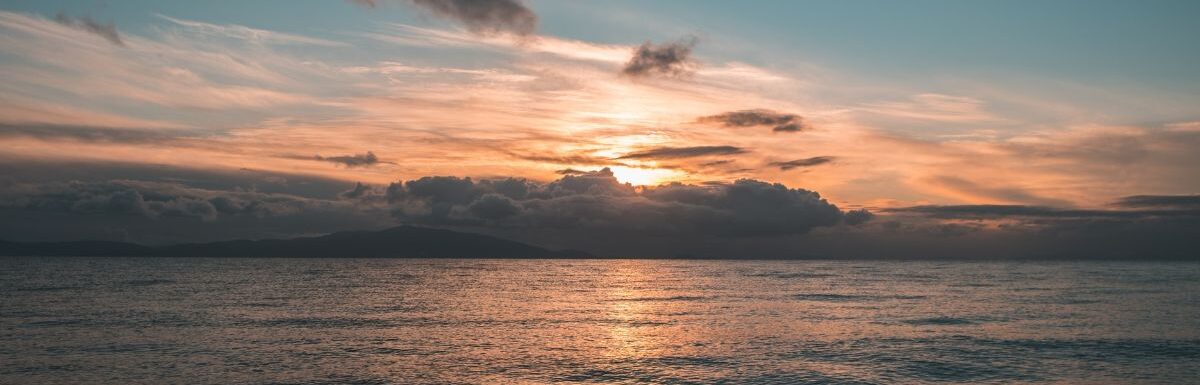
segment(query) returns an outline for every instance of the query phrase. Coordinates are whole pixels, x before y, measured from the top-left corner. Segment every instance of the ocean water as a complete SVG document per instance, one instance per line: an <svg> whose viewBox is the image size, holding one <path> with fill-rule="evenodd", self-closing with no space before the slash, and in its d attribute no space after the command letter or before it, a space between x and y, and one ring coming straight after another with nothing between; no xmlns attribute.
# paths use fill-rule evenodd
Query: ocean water
<svg viewBox="0 0 1200 385"><path fill-rule="evenodd" d="M1200 263L998 263L609 260L386 260L98 258L0 258L0 384L501 384L505 383L816 384L1022 383L1041 384L1200 384Z"/></svg>

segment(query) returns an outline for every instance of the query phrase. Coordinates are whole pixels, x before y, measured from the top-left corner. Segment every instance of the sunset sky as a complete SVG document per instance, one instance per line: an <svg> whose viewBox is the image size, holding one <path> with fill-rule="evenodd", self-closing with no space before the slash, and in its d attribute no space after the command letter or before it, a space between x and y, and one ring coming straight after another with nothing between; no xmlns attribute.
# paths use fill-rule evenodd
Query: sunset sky
<svg viewBox="0 0 1200 385"><path fill-rule="evenodd" d="M1182 256L1200 227L1200 66L1198 1L857 1L853 2L364 0L360 1L6 1L0 10L0 240L110 239L156 244L241 238L288 237L411 223L491 233L553 247L585 249L600 254L913 256L981 251L991 256L1134 255Z"/></svg>

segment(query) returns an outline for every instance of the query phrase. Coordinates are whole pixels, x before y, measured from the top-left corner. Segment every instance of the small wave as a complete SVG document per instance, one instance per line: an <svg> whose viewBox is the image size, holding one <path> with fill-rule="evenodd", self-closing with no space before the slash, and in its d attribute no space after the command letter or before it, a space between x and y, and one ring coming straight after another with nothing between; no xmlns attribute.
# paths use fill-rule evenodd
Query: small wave
<svg viewBox="0 0 1200 385"><path fill-rule="evenodd" d="M129 280L121 282L122 285L131 286L150 286L155 285L170 284L175 283L175 281L166 279L142 279L140 280Z"/></svg>
<svg viewBox="0 0 1200 385"><path fill-rule="evenodd" d="M993 283L973 282L967 282L963 283L958 283L947 285L953 287L996 287L999 286Z"/></svg>
<svg viewBox="0 0 1200 385"><path fill-rule="evenodd" d="M286 303L280 302L275 303L267 302L247 302L239 304L244 307L257 308L269 308L282 307L286 305Z"/></svg>
<svg viewBox="0 0 1200 385"><path fill-rule="evenodd" d="M842 302L861 301L873 299L878 297L859 295L830 294L818 293L808 293L806 294L799 294L793 295L793 298L808 301L831 302Z"/></svg>
<svg viewBox="0 0 1200 385"><path fill-rule="evenodd" d="M670 296L668 297L638 297L614 299L608 300L614 302L632 302L655 301L655 302L662 301L697 301L714 298L715 297L697 296Z"/></svg>
<svg viewBox="0 0 1200 385"><path fill-rule="evenodd" d="M14 291L23 292L46 292L63 291L81 289L84 287L78 286L47 286L45 287L35 287L19 288Z"/></svg>
<svg viewBox="0 0 1200 385"><path fill-rule="evenodd" d="M300 382L272 382L266 383L272 385L331 385L336 384L365 385L383 385L394 383L386 379L374 378L340 377L335 377L328 379L323 379L307 380Z"/></svg>
<svg viewBox="0 0 1200 385"><path fill-rule="evenodd" d="M49 327L72 326L94 324L85 319L50 319L46 320L25 322L22 326L33 327Z"/></svg>
<svg viewBox="0 0 1200 385"><path fill-rule="evenodd" d="M851 294L821 293L803 293L794 295L791 298L804 301L829 302L874 302L890 300L918 300L927 298L927 296L921 295L873 295Z"/></svg>
<svg viewBox="0 0 1200 385"><path fill-rule="evenodd" d="M763 272L759 273L754 273L744 274L744 276L751 277L762 277L786 279L803 278L825 278L838 276L834 274L802 272Z"/></svg>
<svg viewBox="0 0 1200 385"><path fill-rule="evenodd" d="M719 366L730 365L726 361L710 357L671 356L650 358L644 360L651 365L664 365L669 367L688 366L714 367Z"/></svg>
<svg viewBox="0 0 1200 385"><path fill-rule="evenodd" d="M292 318L280 318L250 321L257 326L278 327L300 327L323 328L340 328L355 327L388 326L392 324L385 320L373 319L332 317L328 318L310 317L296 317Z"/></svg>
<svg viewBox="0 0 1200 385"><path fill-rule="evenodd" d="M965 318L947 317L932 317L930 318L924 318L905 320L901 322L913 325L969 325L977 322Z"/></svg>
<svg viewBox="0 0 1200 385"><path fill-rule="evenodd" d="M1032 379L996 368L983 365L960 362L932 361L923 360L914 360L896 369L900 372L913 377L932 381L945 382L964 382L977 381L1012 380L1016 379L1027 380Z"/></svg>

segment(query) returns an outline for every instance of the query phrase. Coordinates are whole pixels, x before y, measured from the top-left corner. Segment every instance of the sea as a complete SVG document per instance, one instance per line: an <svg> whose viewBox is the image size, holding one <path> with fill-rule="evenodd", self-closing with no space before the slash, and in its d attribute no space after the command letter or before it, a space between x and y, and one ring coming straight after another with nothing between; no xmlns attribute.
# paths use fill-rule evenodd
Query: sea
<svg viewBox="0 0 1200 385"><path fill-rule="evenodd" d="M1116 262L958 262L653 260L48 258L0 258L0 384L959 384L1200 384L1200 264Z"/></svg>

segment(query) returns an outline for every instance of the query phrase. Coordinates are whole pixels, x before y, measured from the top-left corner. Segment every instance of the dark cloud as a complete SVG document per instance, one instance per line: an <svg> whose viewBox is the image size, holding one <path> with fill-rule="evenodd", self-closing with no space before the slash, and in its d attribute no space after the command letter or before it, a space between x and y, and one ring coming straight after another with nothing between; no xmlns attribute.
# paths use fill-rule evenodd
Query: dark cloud
<svg viewBox="0 0 1200 385"><path fill-rule="evenodd" d="M835 160L837 158L830 156L820 156L814 157L788 161L772 162L768 165L779 167L780 170L789 170L799 168L810 167L829 163Z"/></svg>
<svg viewBox="0 0 1200 385"><path fill-rule="evenodd" d="M1147 209L1083 209L1020 205L953 205L941 206L925 205L881 210L886 220L877 225L870 223L851 228L851 232L837 236L844 242L856 246L840 248L841 255L880 253L891 256L909 258L1001 259L1137 259L1141 260L1174 259L1197 260L1193 240L1200 231L1200 209L1184 207L1154 207Z"/></svg>
<svg viewBox="0 0 1200 385"><path fill-rule="evenodd" d="M732 155L745 153L747 151L739 147L723 145L724 146L705 146L683 147L661 147L630 153L622 156L617 159L673 159L697 157L717 155Z"/></svg>
<svg viewBox="0 0 1200 385"><path fill-rule="evenodd" d="M467 208L473 215L483 220L501 220L518 214L523 211L516 201L502 194L489 193L483 195L479 198L468 205Z"/></svg>
<svg viewBox="0 0 1200 385"><path fill-rule="evenodd" d="M95 21L89 16L83 16L76 19L61 12L55 16L55 21L61 24L102 37L111 43L120 46L125 46L116 27L112 24L102 24Z"/></svg>
<svg viewBox="0 0 1200 385"><path fill-rule="evenodd" d="M311 193L326 195L324 184L335 184L345 191L346 183L296 177L294 186L254 183L274 176L254 173L203 174L185 170L151 168L98 168L94 165L78 166L83 181L40 181L17 172L7 181L0 177L0 238L8 240L51 241L95 239L130 241L149 244L245 239L290 237L358 229L376 229L395 224L386 209L346 197L340 198L332 191L328 197L309 197L297 195ZM97 180L87 174L152 177L156 172L176 176L169 181L158 181L123 179ZM359 197L381 193L382 187L363 185L355 188ZM287 189L290 193L261 191L258 186L268 190Z"/></svg>
<svg viewBox="0 0 1200 385"><path fill-rule="evenodd" d="M564 169L556 170L555 173L561 175L575 175L587 173L589 171L577 170L578 169L566 168L568 169Z"/></svg>
<svg viewBox="0 0 1200 385"><path fill-rule="evenodd" d="M340 156L324 157L317 154L313 159L331 162L341 164L347 167L364 167L376 165L381 162L373 152L368 151L364 154L359 154Z"/></svg>
<svg viewBox="0 0 1200 385"><path fill-rule="evenodd" d="M1048 206L999 205L917 206L869 211L860 209L843 212L814 192L756 180L638 187L617 181L610 170L574 173L546 183L516 178L423 177L384 185L356 184L286 174L287 183L268 182L285 176L253 171L202 174L196 171L148 166L111 166L97 169L95 164L14 163L0 156L0 238L19 241L105 239L157 244L238 239L284 238L351 230L379 229L405 223L485 233L554 248L575 248L606 256L678 256L784 258L950 258L954 259L1041 258L1195 259L1194 238L1200 231L1200 213L1192 196L1136 196L1123 198L1108 209L1083 209Z"/></svg>
<svg viewBox="0 0 1200 385"><path fill-rule="evenodd" d="M6 137L21 136L42 139L66 139L90 142L134 143L163 143L183 138L198 137L206 134L210 135L214 132L203 133L197 130L169 129L151 129L70 125L34 124L0 124L0 137Z"/></svg>
<svg viewBox="0 0 1200 385"><path fill-rule="evenodd" d="M216 220L219 215L248 215L260 217L293 214L308 209L316 200L281 194L270 194L247 191L217 191L194 188L175 183L122 180L103 182L83 182L79 181L39 184L12 184L0 190L0 196L4 197L2 205L11 208L20 208L30 210L105 216L137 216L149 218L172 217L188 217L208 221Z"/></svg>
<svg viewBox="0 0 1200 385"><path fill-rule="evenodd" d="M702 117L696 120L703 123L719 123L727 127L739 127L770 126L774 132L800 132L812 129L799 115L779 112L763 109L754 109L729 112L716 115Z"/></svg>
<svg viewBox="0 0 1200 385"><path fill-rule="evenodd" d="M441 17L456 21L465 25L472 33L487 35L506 32L521 35L529 35L535 32L538 20L537 15L520 0L411 0L413 4L426 9ZM375 1L367 1L368 5L375 6Z"/></svg>
<svg viewBox="0 0 1200 385"><path fill-rule="evenodd" d="M1200 209L1191 208L1179 209L1108 210L1056 208L1056 207L1020 205L925 205L908 207L887 209L884 211L899 213L916 213L944 219L993 219L1018 217L1033 218L1089 219L1137 219L1159 217L1200 216Z"/></svg>
<svg viewBox="0 0 1200 385"><path fill-rule="evenodd" d="M338 194L339 198L348 199L364 199L372 196L376 196L380 194L377 188L371 185L360 183L356 183L352 189L342 192Z"/></svg>
<svg viewBox="0 0 1200 385"><path fill-rule="evenodd" d="M514 158L531 161L569 165L592 165L597 166L610 165L613 163L611 159L592 156L584 154L547 155L537 154L527 154L511 152L512 151L501 150L501 152Z"/></svg>
<svg viewBox="0 0 1200 385"><path fill-rule="evenodd" d="M861 225L873 219L876 215L865 209L860 209L856 210L852 210L846 211L843 219L846 224L853 226Z"/></svg>
<svg viewBox="0 0 1200 385"><path fill-rule="evenodd" d="M726 159L727 160L718 160L709 162L701 163L700 166L705 167L711 167L723 165L728 164L730 164L734 162L734 160L730 160Z"/></svg>
<svg viewBox="0 0 1200 385"><path fill-rule="evenodd" d="M679 41L660 44L654 44L650 42L645 42L635 50L631 58L622 69L622 73L628 76L639 77L653 75L676 76L689 72L694 65L694 61L690 57L693 49L698 41L695 37L691 37Z"/></svg>
<svg viewBox="0 0 1200 385"><path fill-rule="evenodd" d="M842 212L815 192L752 180L740 180L730 184L701 186L678 184L639 188L619 182L607 168L599 171L568 175L550 183L538 183L516 178L486 180L452 177L426 177L401 183L404 188L390 188L388 198L398 219L412 223L497 228L520 228L538 231L548 229L576 229L582 231L600 231L612 235L633 233L681 236L686 238L706 236L763 236L806 233L816 227L837 225L842 219Z"/></svg>
<svg viewBox="0 0 1200 385"><path fill-rule="evenodd" d="M1200 209L1200 195L1136 195L1121 198L1114 203L1115 206L1126 207L1159 207L1188 208Z"/></svg>

